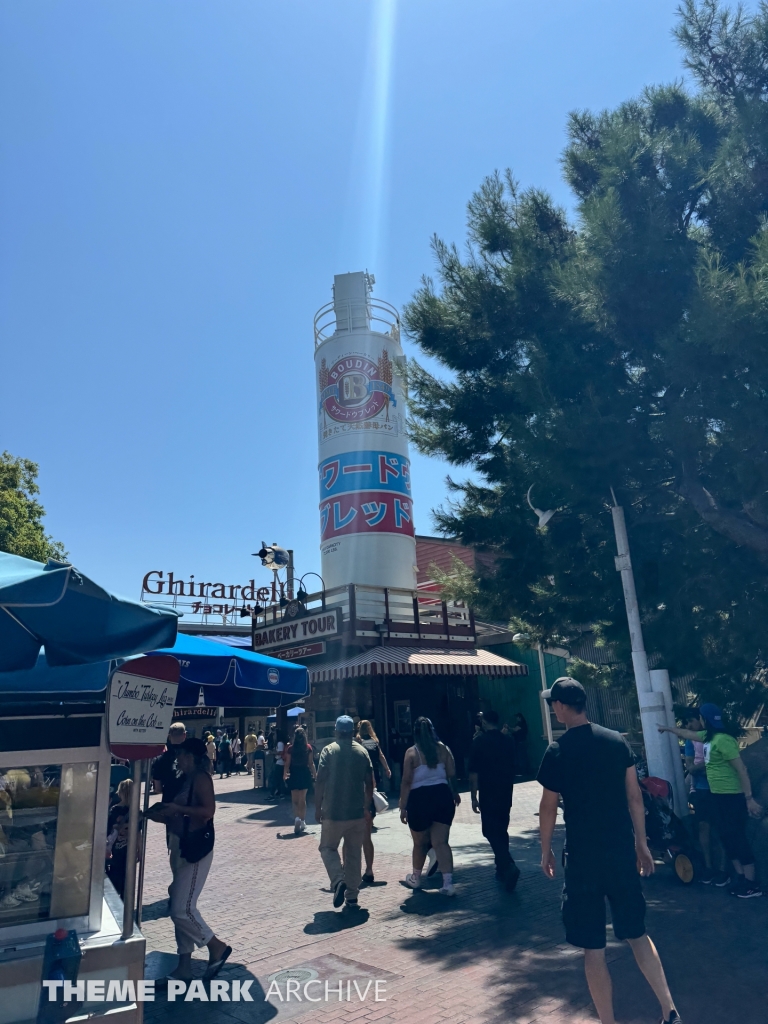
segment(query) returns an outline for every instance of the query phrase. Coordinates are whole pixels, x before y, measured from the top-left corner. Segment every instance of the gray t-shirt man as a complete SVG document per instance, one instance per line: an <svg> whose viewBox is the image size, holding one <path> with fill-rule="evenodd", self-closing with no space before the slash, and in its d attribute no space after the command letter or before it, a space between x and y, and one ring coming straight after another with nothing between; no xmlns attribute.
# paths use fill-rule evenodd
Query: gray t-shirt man
<svg viewBox="0 0 768 1024"><path fill-rule="evenodd" d="M315 811L317 820L322 823L320 850L334 893L334 906L339 907L344 901L349 908L357 907L357 897L361 879L361 861L362 845L368 824L373 791L373 771L368 751L354 740L354 722L348 715L337 718L335 740L324 748L320 756L315 787ZM339 844L344 840L344 865L338 851Z"/></svg>
<svg viewBox="0 0 768 1024"><path fill-rule="evenodd" d="M368 752L350 737L343 736L322 749L319 761L316 786L321 788L322 797L322 820L345 821L364 818L366 784L372 777L372 766Z"/></svg>

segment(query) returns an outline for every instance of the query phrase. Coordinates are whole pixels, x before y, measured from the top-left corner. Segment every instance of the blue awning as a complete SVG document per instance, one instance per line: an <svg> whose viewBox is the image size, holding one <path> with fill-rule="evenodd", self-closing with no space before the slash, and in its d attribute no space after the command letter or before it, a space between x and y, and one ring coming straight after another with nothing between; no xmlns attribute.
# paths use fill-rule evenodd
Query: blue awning
<svg viewBox="0 0 768 1024"><path fill-rule="evenodd" d="M151 653L172 655L179 660L181 668L179 688L176 702L177 706L197 706L202 687L206 706L226 706L275 707L294 703L309 693L308 670L303 666L187 634L178 634L174 646L157 650Z"/></svg>
<svg viewBox="0 0 768 1024"><path fill-rule="evenodd" d="M159 650L152 653L172 655L180 661L181 672L176 704L181 707L198 705L201 686L206 704L214 706L245 707L276 707L294 703L309 693L308 673L306 667L197 637L179 634L173 647ZM73 666L50 666L42 652L32 669L0 673L0 695L7 697L12 694L30 698L45 696L62 700L74 694L103 693L107 687L111 670L117 662L105 661ZM130 671L131 660L122 663L125 671Z"/></svg>
<svg viewBox="0 0 768 1024"><path fill-rule="evenodd" d="M96 663L141 653L155 646L172 642L177 634L178 614L173 610L154 608L119 597L103 589L70 564L49 559L46 564L0 551L0 672L34 670L41 647L45 645L47 664L61 666Z"/></svg>
<svg viewBox="0 0 768 1024"><path fill-rule="evenodd" d="M100 693L106 690L110 671L115 662L105 661L73 666L49 666L44 653L40 653L35 666L31 669L0 673L0 694L7 698L11 694L31 698L42 696L50 696L61 699L73 694Z"/></svg>

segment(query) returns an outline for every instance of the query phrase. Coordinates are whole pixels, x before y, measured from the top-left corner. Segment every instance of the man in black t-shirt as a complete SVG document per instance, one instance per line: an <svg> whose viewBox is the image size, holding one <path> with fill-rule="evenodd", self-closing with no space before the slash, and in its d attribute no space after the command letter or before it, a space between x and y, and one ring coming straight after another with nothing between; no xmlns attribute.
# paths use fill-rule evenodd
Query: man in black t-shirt
<svg viewBox="0 0 768 1024"><path fill-rule="evenodd" d="M661 1004L664 1024L680 1024L657 951L645 931L645 902L639 877L654 872L654 862L646 841L644 808L631 750L621 734L591 723L585 713L586 693L579 681L561 676L543 696L567 731L546 750L537 778L544 788L540 808L542 868L547 878L555 877L555 859L551 846L559 800L562 796L566 829L565 874L562 908L567 942L584 949L587 982L602 1024L614 1024L611 978L605 960L606 931L605 900L609 901L615 937L629 941L637 962Z"/></svg>
<svg viewBox="0 0 768 1024"><path fill-rule="evenodd" d="M488 710L481 715L481 732L473 739L469 762L469 774L473 812L481 814L482 833L491 845L495 859L497 879L510 891L514 890L521 872L509 853L509 836L508 832L515 774L515 740L499 730L499 716L494 710Z"/></svg>

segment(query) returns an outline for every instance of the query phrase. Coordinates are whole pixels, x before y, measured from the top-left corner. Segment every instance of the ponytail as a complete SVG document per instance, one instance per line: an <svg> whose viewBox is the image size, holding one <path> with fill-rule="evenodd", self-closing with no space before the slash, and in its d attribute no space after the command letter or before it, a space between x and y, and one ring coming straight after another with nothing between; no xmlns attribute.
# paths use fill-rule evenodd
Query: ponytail
<svg viewBox="0 0 768 1024"><path fill-rule="evenodd" d="M417 719L414 728L414 735L415 741L424 756L428 766L431 768L436 768L439 760L438 753L438 746L440 742L430 719L422 716Z"/></svg>

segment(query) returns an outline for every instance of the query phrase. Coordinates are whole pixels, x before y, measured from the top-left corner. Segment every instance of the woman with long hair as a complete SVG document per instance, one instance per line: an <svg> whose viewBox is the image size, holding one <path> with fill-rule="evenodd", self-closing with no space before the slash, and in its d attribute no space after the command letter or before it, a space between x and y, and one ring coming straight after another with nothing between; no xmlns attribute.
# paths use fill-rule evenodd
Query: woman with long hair
<svg viewBox="0 0 768 1024"><path fill-rule="evenodd" d="M721 709L714 704L706 703L699 708L699 715L705 726L703 731L658 726L659 732L672 732L682 739L704 742L705 770L710 789L710 809L722 846L733 867L731 894L744 899L762 896L763 892L756 880L754 855L746 833L747 817L761 818L763 808L753 799L751 783L736 740L724 730Z"/></svg>
<svg viewBox="0 0 768 1024"><path fill-rule="evenodd" d="M361 720L358 724L358 730L355 738L368 752L373 768L376 790L381 790L381 772L383 771L387 779L391 778L392 773L380 745L379 740L369 720ZM370 819L366 818L365 836L363 842L363 849L365 860L365 868L362 878L363 885L372 885L374 881L373 867L374 849L372 838L373 820L376 815L375 805L372 800L369 809L371 814Z"/></svg>
<svg viewBox="0 0 768 1024"><path fill-rule="evenodd" d="M460 796L456 788L454 759L449 748L439 740L430 719L421 716L414 724L414 744L405 753L399 806L401 820L409 825L413 839L412 870L405 878L405 885L415 889L422 885L422 871L430 844L434 848L443 882L439 893L450 896L456 895L452 878L453 870L452 852L448 840L456 806L460 804Z"/></svg>
<svg viewBox="0 0 768 1024"><path fill-rule="evenodd" d="M316 776L312 746L307 741L305 729L298 726L294 732L293 741L285 748L283 778L291 794L293 813L295 818L294 825L295 835L305 832L306 798L310 783Z"/></svg>
<svg viewBox="0 0 768 1024"><path fill-rule="evenodd" d="M170 887L170 916L174 925L179 961L170 978L189 981L192 977L191 958L195 947L208 946L209 960L204 976L205 980L215 978L232 952L231 947L216 937L197 909L197 902L211 867L214 842L213 818L216 810L213 782L209 770L209 760L205 743L201 739L187 738L178 748L177 765L183 776L183 783L173 802L154 804L147 813L149 819L167 823L173 881Z"/></svg>

